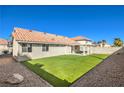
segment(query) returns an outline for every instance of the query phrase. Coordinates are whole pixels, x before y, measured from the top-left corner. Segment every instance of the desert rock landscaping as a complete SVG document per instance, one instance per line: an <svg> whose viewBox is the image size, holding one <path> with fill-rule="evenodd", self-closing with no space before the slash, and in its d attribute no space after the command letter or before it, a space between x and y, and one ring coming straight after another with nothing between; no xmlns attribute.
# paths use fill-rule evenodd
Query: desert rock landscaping
<svg viewBox="0 0 124 93"><path fill-rule="evenodd" d="M52 86L40 77L31 71L21 64L17 62L15 62L11 56L4 56L0 57L0 87L45 87ZM13 76L13 73L16 78L17 78L17 77L21 79L24 77L24 80L23 80L19 82L17 82L17 79L15 83L15 79L9 77ZM20 84L15 84L16 82ZM9 82L7 81L9 78ZM14 84L9 84L12 83ZM11 82L10 80L11 78Z"/></svg>

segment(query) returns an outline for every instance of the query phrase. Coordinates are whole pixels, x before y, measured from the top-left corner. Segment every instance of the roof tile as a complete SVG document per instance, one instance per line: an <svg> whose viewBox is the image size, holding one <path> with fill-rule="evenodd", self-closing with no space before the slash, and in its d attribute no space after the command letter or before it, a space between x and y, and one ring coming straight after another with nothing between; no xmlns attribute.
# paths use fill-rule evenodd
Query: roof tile
<svg viewBox="0 0 124 93"><path fill-rule="evenodd" d="M7 45L8 43L8 41L4 39L0 39L0 45Z"/></svg>
<svg viewBox="0 0 124 93"><path fill-rule="evenodd" d="M14 31L12 35L14 39L15 37L15 40L20 41L27 42L31 42L44 43L48 43L63 44L68 44L66 45L71 44L76 44L78 43L73 40L67 37L62 36L58 35L52 34L41 32L34 31L32 30L28 30L20 28L14 28Z"/></svg>
<svg viewBox="0 0 124 93"><path fill-rule="evenodd" d="M78 36L74 38L71 38L71 39L76 41L80 40L91 41L90 39L82 36Z"/></svg>

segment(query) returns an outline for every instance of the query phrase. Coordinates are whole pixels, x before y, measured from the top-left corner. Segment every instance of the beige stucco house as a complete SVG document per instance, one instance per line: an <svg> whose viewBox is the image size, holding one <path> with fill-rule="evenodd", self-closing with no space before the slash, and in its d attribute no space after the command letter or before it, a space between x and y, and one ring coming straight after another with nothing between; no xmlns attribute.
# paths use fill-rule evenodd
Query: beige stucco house
<svg viewBox="0 0 124 93"><path fill-rule="evenodd" d="M77 54L79 52L83 54L83 55L87 55L92 54L92 41L88 38L82 36L78 36L74 38L70 38L73 40L80 44L81 45L76 45L77 51L76 50Z"/></svg>
<svg viewBox="0 0 124 93"><path fill-rule="evenodd" d="M23 57L24 60L24 57L32 59L47 57L54 56L70 54L79 54L83 55L96 54L111 54L121 48L111 47L94 47L94 46L91 40L85 37L81 36L80 36L73 38L69 38L67 37L54 34L46 33L47 32L42 32L31 30L24 29L20 28L14 28L14 30L12 34L12 42L13 47L12 52L13 56L17 58L18 59L22 57Z"/></svg>
<svg viewBox="0 0 124 93"><path fill-rule="evenodd" d="M3 51L8 50L8 41L4 39L0 39L0 53L1 55Z"/></svg>
<svg viewBox="0 0 124 93"><path fill-rule="evenodd" d="M13 56L24 56L28 57L32 59L45 57L61 55L70 54L75 53L76 50L75 46L79 45L81 44L67 37L53 34L46 33L44 32L40 32L32 30L30 30L19 28L14 28L14 30L12 34L13 48Z"/></svg>

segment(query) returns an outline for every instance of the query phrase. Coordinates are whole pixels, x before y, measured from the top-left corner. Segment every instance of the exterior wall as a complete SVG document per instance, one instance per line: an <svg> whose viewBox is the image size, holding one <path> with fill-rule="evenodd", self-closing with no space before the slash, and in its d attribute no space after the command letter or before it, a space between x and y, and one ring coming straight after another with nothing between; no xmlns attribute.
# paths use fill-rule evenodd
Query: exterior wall
<svg viewBox="0 0 124 93"><path fill-rule="evenodd" d="M19 45L17 41L14 39L13 42L13 56L18 56Z"/></svg>
<svg viewBox="0 0 124 93"><path fill-rule="evenodd" d="M92 54L92 50L91 46L80 46L80 51L82 51L84 52L81 54L86 55ZM85 52L86 50L86 54Z"/></svg>
<svg viewBox="0 0 124 93"><path fill-rule="evenodd" d="M91 46L92 46L92 42L90 41L82 40L80 40L76 42L80 43L80 47L79 51L83 52L80 54L84 55L88 55L92 53Z"/></svg>
<svg viewBox="0 0 124 93"><path fill-rule="evenodd" d="M80 51L84 52L80 54L84 55L97 54L111 54L122 48L123 47L98 47L86 46L82 46L84 45L80 46ZM87 51L87 52L86 53L86 51Z"/></svg>
<svg viewBox="0 0 124 93"><path fill-rule="evenodd" d="M0 45L0 55L2 55L4 50L8 50L8 46L6 45Z"/></svg>
<svg viewBox="0 0 124 93"><path fill-rule="evenodd" d="M104 47L111 47L111 45L107 44L105 44Z"/></svg>
<svg viewBox="0 0 124 93"><path fill-rule="evenodd" d="M0 45L0 51L7 50L8 50L8 46L6 45Z"/></svg>
<svg viewBox="0 0 124 93"><path fill-rule="evenodd" d="M71 54L71 46L59 46L49 45L49 51L42 51L42 44L32 44L32 52L22 52L22 48L20 44L18 46L19 51L18 49L18 52L20 56L26 56L32 59L40 58L54 56L67 54Z"/></svg>
<svg viewBox="0 0 124 93"><path fill-rule="evenodd" d="M92 47L91 50L92 50L92 54L111 54L122 48L123 47Z"/></svg>
<svg viewBox="0 0 124 93"><path fill-rule="evenodd" d="M32 52L22 52L22 48L21 43L20 45L17 41L13 40L13 56L24 56L28 57L32 59L47 57L54 56L69 54L73 54L71 53L72 51L71 52L72 48L71 50L72 47L71 46L67 46L53 45L49 45L49 51L42 51L42 44L32 44ZM80 50L83 51L82 55L97 54L111 54L120 49L122 47L109 47L111 48L105 47L99 47L85 46L81 45L83 46L80 46ZM87 53L84 52L87 51Z"/></svg>

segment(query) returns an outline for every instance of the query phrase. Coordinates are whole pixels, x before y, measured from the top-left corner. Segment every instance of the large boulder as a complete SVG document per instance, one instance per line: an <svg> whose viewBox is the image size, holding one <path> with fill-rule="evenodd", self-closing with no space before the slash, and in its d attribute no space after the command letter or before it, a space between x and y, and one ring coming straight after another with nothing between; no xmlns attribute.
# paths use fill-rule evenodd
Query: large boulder
<svg viewBox="0 0 124 93"><path fill-rule="evenodd" d="M23 76L17 73L14 73L12 76L8 77L6 81L4 82L11 84L18 84L22 82L23 82L24 78Z"/></svg>

